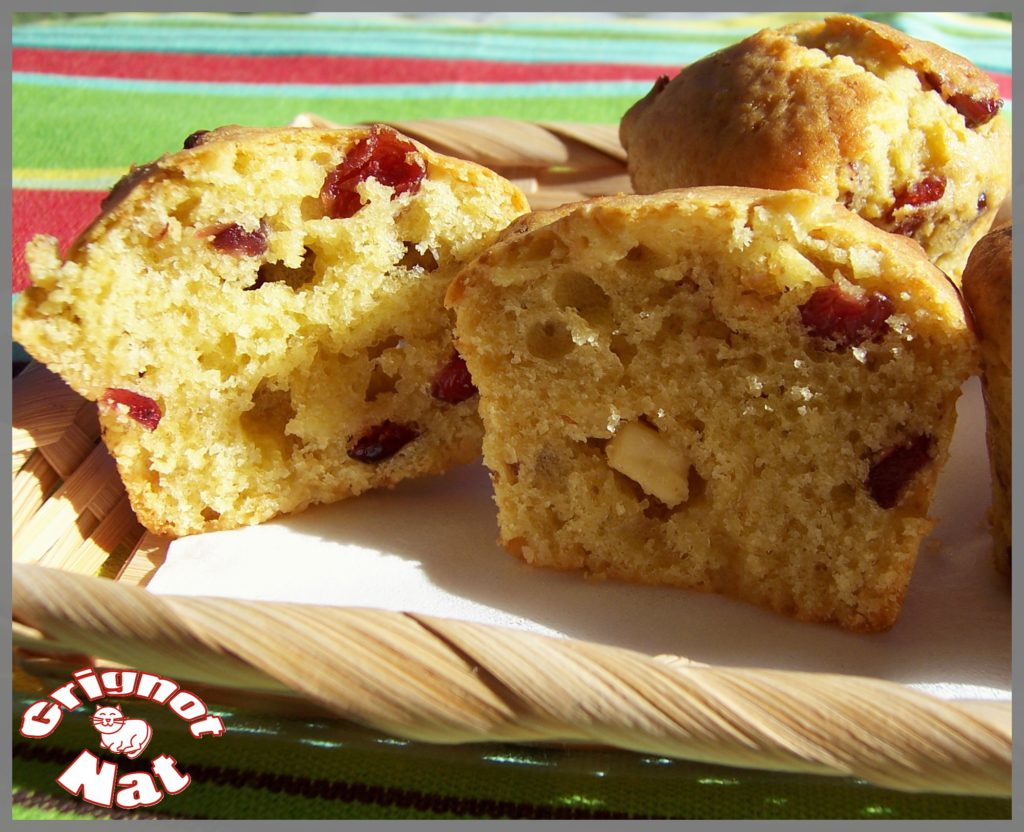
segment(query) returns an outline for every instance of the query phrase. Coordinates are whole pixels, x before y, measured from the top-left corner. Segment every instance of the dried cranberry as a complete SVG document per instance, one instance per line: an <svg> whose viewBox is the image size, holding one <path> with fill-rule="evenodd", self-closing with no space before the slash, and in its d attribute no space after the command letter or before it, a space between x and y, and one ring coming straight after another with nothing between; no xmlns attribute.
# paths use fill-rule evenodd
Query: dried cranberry
<svg viewBox="0 0 1024 832"><path fill-rule="evenodd" d="M442 401L452 404L457 404L472 397L478 392L473 382L464 360L459 353L455 352L447 364L438 372L432 383L431 392L433 397Z"/></svg>
<svg viewBox="0 0 1024 832"><path fill-rule="evenodd" d="M946 178L941 176L931 175L905 188L897 194L892 208L893 212L905 206L918 206L938 201L944 194L946 186Z"/></svg>
<svg viewBox="0 0 1024 832"><path fill-rule="evenodd" d="M892 227L891 233L897 234L910 237L920 228L926 218L922 213L913 213L903 219Z"/></svg>
<svg viewBox="0 0 1024 832"><path fill-rule="evenodd" d="M972 128L980 126L994 118L1004 104L1003 100L996 98L974 98L963 92L954 92L945 96L943 80L941 76L935 73L925 73L922 79L924 86L929 87L939 93L947 104L953 107L963 116L967 127Z"/></svg>
<svg viewBox="0 0 1024 832"><path fill-rule="evenodd" d="M952 106L964 117L966 125L970 128L981 126L994 118L1003 105L1003 101L999 99L983 99L973 98L964 93L953 93L946 101Z"/></svg>
<svg viewBox="0 0 1024 832"><path fill-rule="evenodd" d="M832 284L816 290L806 302L799 306L801 320L808 333L813 337L832 340L839 346L855 346L867 340L879 340L888 330L887 320L894 310L888 296L877 292L871 292L860 298L849 295L836 285Z"/></svg>
<svg viewBox="0 0 1024 832"><path fill-rule="evenodd" d="M107 212L111 211L127 197L138 184L160 169L157 162L151 162L141 166L132 165L129 172L118 180L101 202L100 207L102 211Z"/></svg>
<svg viewBox="0 0 1024 832"><path fill-rule="evenodd" d="M202 143L203 137L209 133L209 130L197 130L189 135L184 141L183 146L184 149L191 149Z"/></svg>
<svg viewBox="0 0 1024 832"><path fill-rule="evenodd" d="M252 231L247 231L236 223L226 224L206 228L199 232L201 236L211 236L210 245L219 251L236 255L259 256L266 252L268 227L265 221L261 220L259 229Z"/></svg>
<svg viewBox="0 0 1024 832"><path fill-rule="evenodd" d="M979 196L977 202L977 209L979 213L983 212L987 206L987 194L983 191Z"/></svg>
<svg viewBox="0 0 1024 832"><path fill-rule="evenodd" d="M394 455L406 445L420 435L419 427L415 423L405 424L386 421L368 429L352 444L347 453L350 458L365 463L374 463L382 461Z"/></svg>
<svg viewBox="0 0 1024 832"><path fill-rule="evenodd" d="M936 91L941 95L943 83L942 78L937 73L929 72L925 72L921 78L923 88L924 87Z"/></svg>
<svg viewBox="0 0 1024 832"><path fill-rule="evenodd" d="M417 193L426 174L426 163L411 142L400 137L396 131L383 125L374 125L367 136L355 144L341 164L327 174L320 192L320 198L326 213L330 218L341 219L353 216L362 206L362 200L356 188L359 183L372 178L393 189L392 199L404 193Z"/></svg>
<svg viewBox="0 0 1024 832"><path fill-rule="evenodd" d="M875 461L870 470L866 485L872 497L879 506L885 509L893 508L898 502L904 488L917 472L932 460L930 454L933 438L927 435L918 435L907 443L887 450Z"/></svg>
<svg viewBox="0 0 1024 832"><path fill-rule="evenodd" d="M129 390L117 388L108 388L102 395L101 400L113 405L122 405L128 407L128 415L148 430L155 430L161 419L162 415L159 405L152 399Z"/></svg>
<svg viewBox="0 0 1024 832"><path fill-rule="evenodd" d="M888 222L894 222L894 214L900 209L908 206L913 207L930 204L939 200L944 194L946 186L946 177L931 175L906 187L896 194L894 203L889 210L887 218ZM913 212L904 217L890 230L894 233L910 236L923 224L926 217L921 212Z"/></svg>

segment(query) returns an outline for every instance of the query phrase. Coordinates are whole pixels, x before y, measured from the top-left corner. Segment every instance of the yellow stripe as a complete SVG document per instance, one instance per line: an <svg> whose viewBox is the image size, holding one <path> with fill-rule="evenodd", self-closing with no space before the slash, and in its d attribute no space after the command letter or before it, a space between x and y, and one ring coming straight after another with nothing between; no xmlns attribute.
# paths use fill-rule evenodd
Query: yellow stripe
<svg viewBox="0 0 1024 832"><path fill-rule="evenodd" d="M733 17L696 20L691 19L683 20L670 20L659 19L657 23L664 23L673 28L685 29L697 31L706 30L712 33L724 29L771 28L793 22L810 19L822 19L822 14L813 12L796 12L792 13L758 13Z"/></svg>
<svg viewBox="0 0 1024 832"><path fill-rule="evenodd" d="M28 168L13 168L12 175L13 180L77 181L82 180L101 180L113 178L118 178L127 173L128 169L123 167L111 168L71 169L45 168L40 169Z"/></svg>
<svg viewBox="0 0 1024 832"><path fill-rule="evenodd" d="M728 17L699 19L691 18L684 19L627 17L614 19L615 26L622 26L649 29L653 26L697 33L719 34L723 30L757 28L770 28L792 22L809 19L821 19L822 14L811 12L795 12L791 13L754 13ZM579 20L568 17L563 20L580 24ZM551 15L557 19L562 17L558 15Z"/></svg>
<svg viewBox="0 0 1024 832"><path fill-rule="evenodd" d="M971 15L959 12L934 12L934 16L959 27L978 29L989 29L1004 34L1010 34L1012 30L1012 22L1004 19Z"/></svg>

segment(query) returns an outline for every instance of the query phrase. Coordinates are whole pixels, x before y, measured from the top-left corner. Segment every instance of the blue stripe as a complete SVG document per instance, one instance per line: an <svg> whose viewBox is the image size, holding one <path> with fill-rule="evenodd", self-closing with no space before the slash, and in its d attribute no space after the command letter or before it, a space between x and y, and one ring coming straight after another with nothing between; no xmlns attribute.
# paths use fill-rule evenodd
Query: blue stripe
<svg viewBox="0 0 1024 832"><path fill-rule="evenodd" d="M583 63L677 65L689 63L742 37L743 33L724 31L717 37L710 33L699 40L681 37L654 41L618 38L525 37L474 31L471 38L460 34L405 31L386 32L386 36L358 31L343 32L327 31L250 30L173 27L134 28L113 26L97 30L84 27L13 29L11 42L14 47L78 49L100 51L142 51L178 53L278 55L398 56L458 60L493 60L523 63Z"/></svg>
<svg viewBox="0 0 1024 832"><path fill-rule="evenodd" d="M14 72L12 76L12 85L101 90L124 93L209 95L255 97L263 96L330 99L415 100L466 98L576 98L587 97L640 96L649 90L651 81L632 81L509 83L381 84L339 85L187 82L57 75L45 73Z"/></svg>
<svg viewBox="0 0 1024 832"><path fill-rule="evenodd" d="M608 16L601 19L590 14L552 13L537 15L510 15L488 21L460 18L456 14L433 18L421 16L414 18L341 13L296 14L287 16L233 15L214 13L113 13L85 18L28 23L13 27L14 32L44 30L59 36L89 28L106 30L111 28L154 29L177 23L182 28L219 28L227 33L247 29L248 33L292 31L310 33L329 28L344 31L375 32L392 36L404 30L419 31L424 34L443 33L472 37L488 33L585 38L600 34L619 39L687 37L717 39L730 33L753 32L763 27L818 17L813 13L740 13L720 13L712 19L693 19Z"/></svg>

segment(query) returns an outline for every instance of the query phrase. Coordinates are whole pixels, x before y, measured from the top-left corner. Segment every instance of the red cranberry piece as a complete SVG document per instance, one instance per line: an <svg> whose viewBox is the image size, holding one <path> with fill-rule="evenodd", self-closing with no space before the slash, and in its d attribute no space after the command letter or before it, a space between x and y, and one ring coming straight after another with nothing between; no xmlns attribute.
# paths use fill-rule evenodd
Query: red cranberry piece
<svg viewBox="0 0 1024 832"><path fill-rule="evenodd" d="M110 404L127 406L129 416L150 431L155 430L161 419L162 415L159 405L152 399L129 390L118 388L108 388L102 395L101 400Z"/></svg>
<svg viewBox="0 0 1024 832"><path fill-rule="evenodd" d="M1002 99L983 99L973 98L964 93L954 93L947 99L947 103L954 107L964 118L967 126L973 128L983 125L996 116L1003 104Z"/></svg>
<svg viewBox="0 0 1024 832"><path fill-rule="evenodd" d="M456 404L468 399L477 394L477 389L474 384L464 360L459 353L455 352L447 364L441 369L432 382L431 392L433 397L442 401L452 404Z"/></svg>
<svg viewBox="0 0 1024 832"><path fill-rule="evenodd" d="M350 458L365 463L374 463L382 461L394 455L406 445L420 435L419 427L413 423L408 424L394 423L386 419L384 422L368 429L352 444L347 453Z"/></svg>
<svg viewBox="0 0 1024 832"><path fill-rule="evenodd" d="M915 213L906 217L898 223L893 226L890 233L899 234L905 236L912 236L920 227L924 223L925 217L922 213Z"/></svg>
<svg viewBox="0 0 1024 832"><path fill-rule="evenodd" d="M367 136L351 149L343 162L327 174L320 193L320 198L326 213L330 218L341 219L353 216L364 204L355 188L359 183L372 178L393 189L392 200L404 193L417 193L426 174L426 163L411 142L400 137L396 131L383 125L374 125Z"/></svg>
<svg viewBox="0 0 1024 832"><path fill-rule="evenodd" d="M936 91L941 95L942 91L942 79L937 73L929 72L925 72L921 78L922 84L923 87Z"/></svg>
<svg viewBox="0 0 1024 832"><path fill-rule="evenodd" d="M203 137L209 133L209 130L197 130L184 139L183 148L186 149L191 149L202 143Z"/></svg>
<svg viewBox="0 0 1024 832"><path fill-rule="evenodd" d="M895 211L907 206L915 207L932 203L941 199L944 194L946 186L946 177L932 175L914 183L897 193L893 204L888 213L888 221L893 223ZM916 212L904 217L893 227L891 232L911 236L923 224L925 217L922 213Z"/></svg>
<svg viewBox="0 0 1024 832"><path fill-rule="evenodd" d="M102 211L107 212L111 211L126 198L137 185L158 170L158 165L155 161L141 166L132 166L129 172L118 180L101 202L100 207Z"/></svg>
<svg viewBox="0 0 1024 832"><path fill-rule="evenodd" d="M965 93L955 92L945 96L943 88L943 79L937 73L925 73L923 80L923 85L932 89L939 93L947 104L953 107L964 117L966 125L970 128L981 126L991 120L1003 106L1003 100L996 98L974 98Z"/></svg>
<svg viewBox="0 0 1024 832"><path fill-rule="evenodd" d="M201 236L213 236L209 243L219 251L236 255L259 256L266 252L268 227L265 221L261 220L259 229L252 231L247 231L239 225L234 223L210 227L200 232Z"/></svg>
<svg viewBox="0 0 1024 832"><path fill-rule="evenodd" d="M905 487L915 474L931 461L930 453L933 440L929 435L918 435L905 444L897 446L886 451L875 461L870 470L866 485L872 497L879 506L885 509L893 508L898 502Z"/></svg>
<svg viewBox="0 0 1024 832"><path fill-rule="evenodd" d="M944 176L930 175L921 180L910 185L897 194L892 208L893 212L905 206L918 206L938 201L944 194L946 186L946 180Z"/></svg>
<svg viewBox="0 0 1024 832"><path fill-rule="evenodd" d="M979 196L977 202L977 209L979 213L983 212L987 206L987 194L983 191Z"/></svg>
<svg viewBox="0 0 1024 832"><path fill-rule="evenodd" d="M894 310L888 296L877 292L868 293L861 299L845 293L838 285L832 284L816 290L806 302L798 307L803 325L809 334L814 337L833 341L840 347L855 346L867 340L878 341L888 330L887 320Z"/></svg>

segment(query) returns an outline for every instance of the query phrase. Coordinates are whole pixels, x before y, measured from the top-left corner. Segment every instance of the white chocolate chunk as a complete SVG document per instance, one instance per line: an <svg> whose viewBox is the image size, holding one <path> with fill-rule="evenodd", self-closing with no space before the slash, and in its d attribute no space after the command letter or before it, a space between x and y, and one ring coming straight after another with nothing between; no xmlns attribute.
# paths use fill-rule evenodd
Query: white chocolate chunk
<svg viewBox="0 0 1024 832"><path fill-rule="evenodd" d="M672 447L656 429L640 422L630 422L620 426L618 432L608 443L605 450L609 466L634 481L647 493L659 499L671 508L687 500L689 495L688 482L689 461L683 453Z"/></svg>
<svg viewBox="0 0 1024 832"><path fill-rule="evenodd" d="M772 265L776 270L778 283L783 287L791 289L798 288L804 285L819 286L827 285L829 281L815 265L792 246L784 243L778 245L771 255Z"/></svg>

